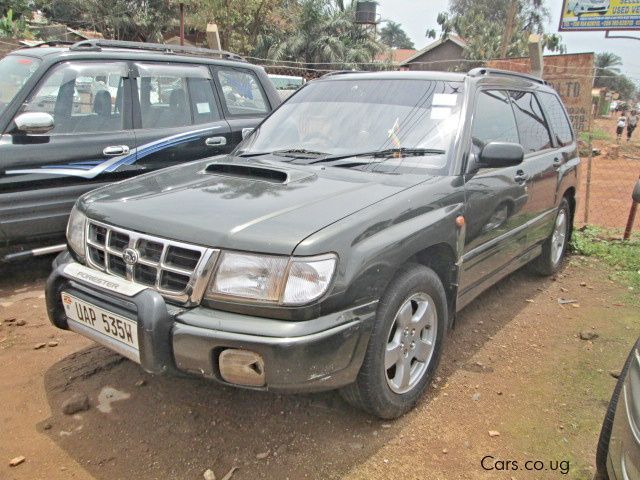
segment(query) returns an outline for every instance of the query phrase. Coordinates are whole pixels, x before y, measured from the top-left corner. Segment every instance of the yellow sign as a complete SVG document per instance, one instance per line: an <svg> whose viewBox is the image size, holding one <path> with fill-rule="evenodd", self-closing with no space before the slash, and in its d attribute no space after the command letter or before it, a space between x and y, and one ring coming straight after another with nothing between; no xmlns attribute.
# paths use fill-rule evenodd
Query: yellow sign
<svg viewBox="0 0 640 480"><path fill-rule="evenodd" d="M562 13L559 27L559 31L583 31L606 30L640 30L640 0L564 0Z"/></svg>

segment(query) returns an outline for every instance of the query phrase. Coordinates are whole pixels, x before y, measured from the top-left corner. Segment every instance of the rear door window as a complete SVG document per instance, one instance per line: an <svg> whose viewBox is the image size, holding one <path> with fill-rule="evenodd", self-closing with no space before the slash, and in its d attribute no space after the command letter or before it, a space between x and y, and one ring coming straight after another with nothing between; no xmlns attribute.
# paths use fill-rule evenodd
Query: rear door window
<svg viewBox="0 0 640 480"><path fill-rule="evenodd" d="M538 96L544 108L553 131L554 136L559 146L565 146L571 144L573 141L573 135L571 126L568 118L559 98L555 94L546 92L539 92Z"/></svg>
<svg viewBox="0 0 640 480"><path fill-rule="evenodd" d="M112 132L124 130L124 80L128 75L127 63L122 62L67 62L54 67L47 75L44 81L21 109L21 112L43 112L51 114L54 118L54 128L49 134L91 133Z"/></svg>
<svg viewBox="0 0 640 480"><path fill-rule="evenodd" d="M181 127L206 123L217 121L221 118L215 96L209 70L205 66L136 64L139 73L138 84L138 91L142 128L147 129Z"/></svg>
<svg viewBox="0 0 640 480"><path fill-rule="evenodd" d="M486 144L496 141L502 142L519 143L519 137L514 114L507 95L504 91L494 90L480 91L475 109L472 127L472 149L473 153L478 154Z"/></svg>
<svg viewBox="0 0 640 480"><path fill-rule="evenodd" d="M221 68L217 70L217 75L223 94L223 99L228 111L232 115L265 115L268 111L269 107L259 82L254 73L244 69L230 68Z"/></svg>
<svg viewBox="0 0 640 480"><path fill-rule="evenodd" d="M541 108L535 96L532 92L518 91L510 91L512 103L516 118L520 140L526 154L541 151L552 147L551 139L547 123L544 116Z"/></svg>

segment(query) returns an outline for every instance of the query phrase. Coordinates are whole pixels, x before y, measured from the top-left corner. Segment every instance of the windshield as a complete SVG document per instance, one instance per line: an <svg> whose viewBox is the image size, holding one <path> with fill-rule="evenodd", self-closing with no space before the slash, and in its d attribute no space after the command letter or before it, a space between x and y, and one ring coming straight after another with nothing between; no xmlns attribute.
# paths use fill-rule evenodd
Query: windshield
<svg viewBox="0 0 640 480"><path fill-rule="evenodd" d="M447 166L450 147L458 128L463 86L461 82L409 79L351 79L311 82L274 112L239 148L236 154L251 156L275 152L285 156L281 159L292 163L318 163L325 156L326 165L365 169L375 163L373 170L382 171L396 163L405 168L420 168L443 171ZM415 151L409 156L389 154L383 158L371 153L397 149L419 150L423 153ZM343 158L349 154L360 155L356 161L331 163L331 157ZM309 155L315 155L318 159L309 162Z"/></svg>
<svg viewBox="0 0 640 480"><path fill-rule="evenodd" d="M9 55L0 60L0 115L3 113L6 107L14 98L24 84L31 76L40 65L40 61L36 58L14 55Z"/></svg>

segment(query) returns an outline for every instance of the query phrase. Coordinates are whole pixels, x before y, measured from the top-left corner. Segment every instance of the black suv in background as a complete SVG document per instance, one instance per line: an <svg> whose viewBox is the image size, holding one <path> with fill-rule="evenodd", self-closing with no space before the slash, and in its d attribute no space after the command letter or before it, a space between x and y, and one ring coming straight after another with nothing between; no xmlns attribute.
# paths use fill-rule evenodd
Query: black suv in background
<svg viewBox="0 0 640 480"><path fill-rule="evenodd" d="M571 233L579 162L575 137L559 96L542 79L482 68L468 73L413 72L340 73L309 82L274 112L229 155L194 162L105 187L80 197L69 219L68 250L57 258L45 292L50 320L60 328L73 330L126 356L154 374L181 371L248 388L292 392L340 388L346 400L382 418L395 418L414 406L433 375L456 312L497 281L527 263L538 273L550 275L559 269Z"/></svg>
<svg viewBox="0 0 640 480"><path fill-rule="evenodd" d="M86 41L60 47L25 48L13 52L0 61L0 260L64 249L64 232L71 207L80 195L99 186L153 170L201 158L230 152L242 140L243 130L255 127L281 100L264 70L231 53L189 47L100 40Z"/></svg>

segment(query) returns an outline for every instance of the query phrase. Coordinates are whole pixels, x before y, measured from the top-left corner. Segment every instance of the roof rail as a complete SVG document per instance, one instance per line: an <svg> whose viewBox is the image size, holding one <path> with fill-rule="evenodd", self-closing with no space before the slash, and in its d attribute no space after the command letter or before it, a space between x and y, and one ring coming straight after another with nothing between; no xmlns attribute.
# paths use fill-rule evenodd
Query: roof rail
<svg viewBox="0 0 640 480"><path fill-rule="evenodd" d="M370 72L362 70L338 70L336 71L332 71L325 74L320 77L321 78L329 77L332 76L348 74L357 73L370 73Z"/></svg>
<svg viewBox="0 0 640 480"><path fill-rule="evenodd" d="M203 56L218 56L224 59L229 59L243 61L247 61L241 56L227 51L208 49L199 47L187 46L181 46L166 44L136 42L115 40L92 39L76 42L68 48L73 51L100 51L104 48L126 49L147 51L171 54L181 54Z"/></svg>
<svg viewBox="0 0 640 480"><path fill-rule="evenodd" d="M467 75L474 77L488 75L499 75L516 77L526 79L538 83L545 85L548 84L546 81L539 77L529 74L505 70L482 67L478 67L480 68L475 68L469 71Z"/></svg>

